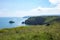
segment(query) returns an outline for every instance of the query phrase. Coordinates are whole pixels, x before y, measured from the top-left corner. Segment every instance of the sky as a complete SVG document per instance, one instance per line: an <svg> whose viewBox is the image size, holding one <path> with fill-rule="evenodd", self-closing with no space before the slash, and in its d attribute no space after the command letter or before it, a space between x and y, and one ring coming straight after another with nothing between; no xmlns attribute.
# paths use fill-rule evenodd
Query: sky
<svg viewBox="0 0 60 40"><path fill-rule="evenodd" d="M48 15L60 15L60 0L0 0L0 17L18 17L31 16L35 16Z"/></svg>

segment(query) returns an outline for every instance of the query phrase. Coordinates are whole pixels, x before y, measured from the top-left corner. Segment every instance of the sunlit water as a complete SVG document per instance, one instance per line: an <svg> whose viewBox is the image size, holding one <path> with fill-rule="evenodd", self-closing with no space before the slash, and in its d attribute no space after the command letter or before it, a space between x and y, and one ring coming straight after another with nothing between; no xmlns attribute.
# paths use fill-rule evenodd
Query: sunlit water
<svg viewBox="0 0 60 40"><path fill-rule="evenodd" d="M24 22L27 18L15 17L10 17L12 18L6 17L0 17L0 28L9 28L21 26L25 26L26 25L21 23ZM9 21L14 21L15 23L10 24Z"/></svg>

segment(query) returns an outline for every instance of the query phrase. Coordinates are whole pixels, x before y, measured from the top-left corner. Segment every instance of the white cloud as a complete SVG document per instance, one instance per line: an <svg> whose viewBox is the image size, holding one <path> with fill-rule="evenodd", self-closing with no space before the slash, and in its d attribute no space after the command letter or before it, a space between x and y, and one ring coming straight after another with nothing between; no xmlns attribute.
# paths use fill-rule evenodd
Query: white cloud
<svg viewBox="0 0 60 40"><path fill-rule="evenodd" d="M58 0L49 0L49 2L53 4L57 4L58 2Z"/></svg>
<svg viewBox="0 0 60 40"><path fill-rule="evenodd" d="M12 12L10 11L8 11L4 10L6 11L1 11L0 13L0 17L17 17L30 16L34 16L47 15L60 15L60 9L58 8L47 8L37 7L37 8L27 11L18 11L20 10Z"/></svg>
<svg viewBox="0 0 60 40"><path fill-rule="evenodd" d="M29 16L27 15L31 16L35 16L44 15L60 15L60 9L58 8L45 8L40 7L33 9L29 11L18 11L15 13L19 14L20 12L22 17L24 15L25 16Z"/></svg>
<svg viewBox="0 0 60 40"><path fill-rule="evenodd" d="M49 0L50 3L54 5L56 5L56 7L52 8L44 8L40 7L40 6L34 9L32 9L28 11L20 11L22 10L13 11L13 12L6 9L1 9L0 12L0 17L17 17L30 16L34 16L47 15L60 15L60 0Z"/></svg>
<svg viewBox="0 0 60 40"><path fill-rule="evenodd" d="M57 5L54 8L42 8L42 7L38 7L29 11L25 11L26 12L22 11L22 14L26 15L37 16L37 15L60 15L60 0L49 0L50 3L54 5ZM21 13L21 11L19 11L18 13ZM24 13L23 12L24 12ZM24 13L25 13L25 14Z"/></svg>
<svg viewBox="0 0 60 40"><path fill-rule="evenodd" d="M50 3L54 5L56 5L56 7L60 8L60 0L49 0Z"/></svg>

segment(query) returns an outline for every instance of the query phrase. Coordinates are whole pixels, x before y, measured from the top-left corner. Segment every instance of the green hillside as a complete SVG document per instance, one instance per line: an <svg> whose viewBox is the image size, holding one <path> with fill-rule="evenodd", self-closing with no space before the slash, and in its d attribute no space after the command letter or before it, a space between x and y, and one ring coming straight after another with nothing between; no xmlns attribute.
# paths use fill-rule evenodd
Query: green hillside
<svg viewBox="0 0 60 40"><path fill-rule="evenodd" d="M25 24L30 25L42 25L46 24L51 23L57 20L60 20L60 16L39 16L35 17L32 17L28 18L25 22Z"/></svg>
<svg viewBox="0 0 60 40"><path fill-rule="evenodd" d="M49 17L45 20L49 20L49 21L53 20L51 25L48 26L44 25L32 25L24 26L20 26L15 28L11 28L7 29L9 28L1 29L0 32L0 40L60 40L60 22L59 17L55 17L50 19L52 20L48 19Z"/></svg>

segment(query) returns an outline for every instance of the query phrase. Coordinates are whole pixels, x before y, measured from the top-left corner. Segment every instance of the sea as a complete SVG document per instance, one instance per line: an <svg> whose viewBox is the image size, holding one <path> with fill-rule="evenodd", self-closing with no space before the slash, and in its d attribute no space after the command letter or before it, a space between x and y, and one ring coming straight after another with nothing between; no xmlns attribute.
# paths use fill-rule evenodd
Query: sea
<svg viewBox="0 0 60 40"><path fill-rule="evenodd" d="M21 23L26 21L25 20L29 19L28 18L22 17L0 17L0 29L5 28L12 28L21 26L25 26L26 25ZM14 23L9 23L9 21L14 21Z"/></svg>

